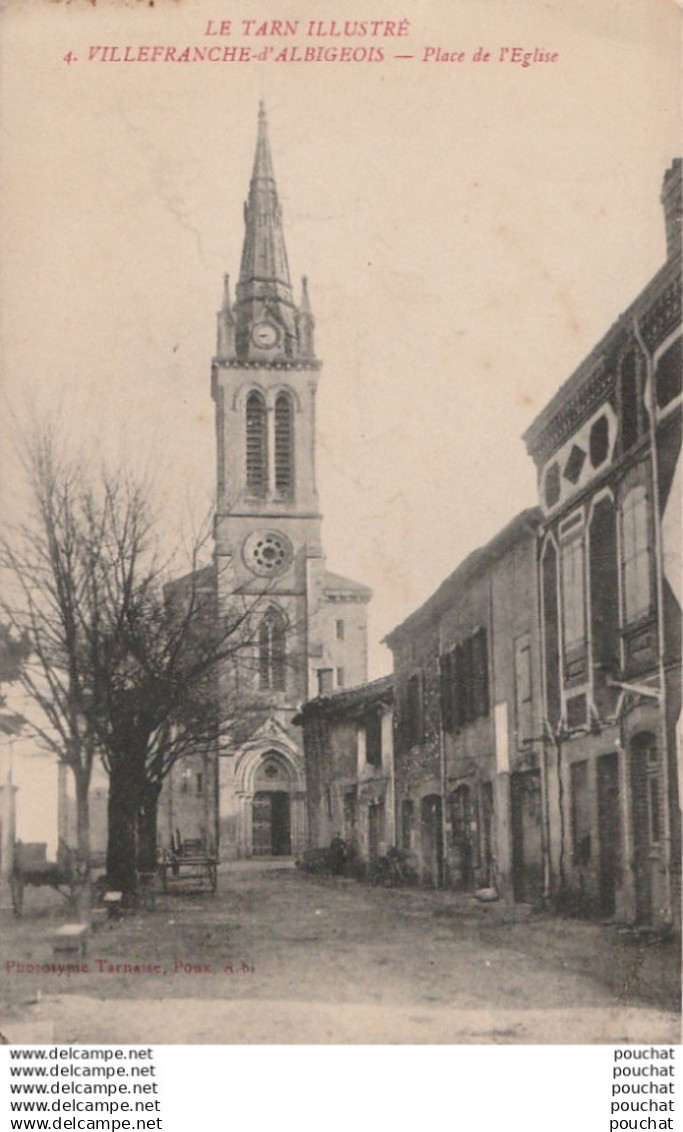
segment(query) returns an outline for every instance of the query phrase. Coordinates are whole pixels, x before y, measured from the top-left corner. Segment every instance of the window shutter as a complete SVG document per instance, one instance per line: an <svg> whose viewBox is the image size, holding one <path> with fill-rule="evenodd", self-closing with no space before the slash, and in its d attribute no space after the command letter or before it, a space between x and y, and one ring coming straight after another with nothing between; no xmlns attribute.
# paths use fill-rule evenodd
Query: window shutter
<svg viewBox="0 0 683 1132"><path fill-rule="evenodd" d="M453 654L449 652L439 656L440 680L440 701L442 730L450 733L454 728L454 691L452 665Z"/></svg>

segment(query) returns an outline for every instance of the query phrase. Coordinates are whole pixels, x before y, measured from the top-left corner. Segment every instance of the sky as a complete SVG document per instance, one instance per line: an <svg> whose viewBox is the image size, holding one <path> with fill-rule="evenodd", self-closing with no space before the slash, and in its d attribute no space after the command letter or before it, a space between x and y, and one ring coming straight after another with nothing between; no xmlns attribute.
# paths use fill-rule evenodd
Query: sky
<svg viewBox="0 0 683 1132"><path fill-rule="evenodd" d="M537 498L534 469L521 438L524 429L665 259L664 228L659 196L663 173L679 149L678 8L665 0L419 1L400 9L381 1L370 11L356 0L219 5L218 0L177 0L171 4L13 2L4 10L2 75L2 453L0 493L10 511L23 503L11 450L12 432L31 406L40 413L59 409L71 440L154 474L169 538L210 507L216 478L210 372L224 272L237 277L259 99L265 98L292 279L308 275L322 372L318 400L318 482L328 567L373 587L369 629L371 677L391 669L382 637L430 595L461 559ZM244 63L105 63L96 47L142 45L272 48L269 61ZM306 23L368 19L409 20L406 37L305 36ZM278 50L312 45L382 48L382 62L275 62ZM257 18L301 21L295 37L248 37L239 24ZM557 54L556 61L530 65L497 61L504 46ZM230 36L205 35L224 18L232 21ZM479 47L492 53L488 62L472 60Z"/></svg>

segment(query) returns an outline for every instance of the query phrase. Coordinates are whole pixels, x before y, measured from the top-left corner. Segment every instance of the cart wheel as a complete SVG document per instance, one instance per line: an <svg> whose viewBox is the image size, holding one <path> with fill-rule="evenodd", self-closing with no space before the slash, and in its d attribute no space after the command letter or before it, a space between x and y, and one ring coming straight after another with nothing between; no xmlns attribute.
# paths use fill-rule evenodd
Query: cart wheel
<svg viewBox="0 0 683 1132"><path fill-rule="evenodd" d="M21 916L23 908L24 890L24 884L22 875L17 872L13 872L10 878L10 886L13 910L17 918Z"/></svg>

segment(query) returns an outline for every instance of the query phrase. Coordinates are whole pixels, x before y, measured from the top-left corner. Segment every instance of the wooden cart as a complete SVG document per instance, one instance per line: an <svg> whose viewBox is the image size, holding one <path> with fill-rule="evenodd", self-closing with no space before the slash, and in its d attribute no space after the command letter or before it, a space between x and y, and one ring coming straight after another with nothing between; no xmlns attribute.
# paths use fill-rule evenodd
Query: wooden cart
<svg viewBox="0 0 683 1132"><path fill-rule="evenodd" d="M54 889L65 899L69 899L72 895L74 879L73 871L68 861L63 863L47 861L47 843L25 843L18 841L14 845L13 864L10 881L12 904L15 915L21 916L23 909L25 888L29 886L36 887L46 886Z"/></svg>
<svg viewBox="0 0 683 1132"><path fill-rule="evenodd" d="M215 893L217 885L217 857L203 846L203 842L196 840L187 840L182 843L179 839L170 850L165 851L159 864L162 886L164 893L207 892Z"/></svg>

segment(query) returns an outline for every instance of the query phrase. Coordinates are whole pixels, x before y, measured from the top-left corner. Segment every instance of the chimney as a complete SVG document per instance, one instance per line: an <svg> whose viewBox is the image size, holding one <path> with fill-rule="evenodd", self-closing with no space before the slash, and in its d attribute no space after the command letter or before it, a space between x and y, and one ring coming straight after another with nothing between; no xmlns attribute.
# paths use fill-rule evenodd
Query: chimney
<svg viewBox="0 0 683 1132"><path fill-rule="evenodd" d="M682 161L680 157L675 159L665 174L660 198L664 209L667 252L667 258L671 258L680 252L682 235L681 229L682 223Z"/></svg>

